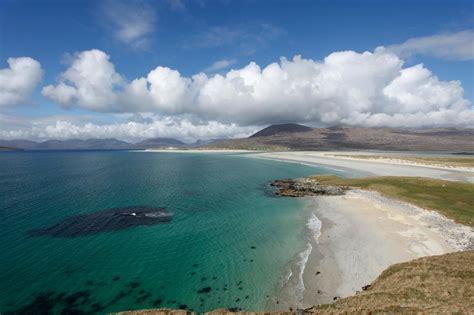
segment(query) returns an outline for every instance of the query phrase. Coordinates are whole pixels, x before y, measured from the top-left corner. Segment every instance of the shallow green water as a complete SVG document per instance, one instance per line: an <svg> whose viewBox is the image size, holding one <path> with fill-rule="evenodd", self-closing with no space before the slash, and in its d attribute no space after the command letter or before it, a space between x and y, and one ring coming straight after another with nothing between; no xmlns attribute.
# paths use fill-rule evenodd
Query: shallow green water
<svg viewBox="0 0 474 315"><path fill-rule="evenodd" d="M307 219L302 200L273 197L268 183L271 179L335 172L306 166L251 158L239 155L120 152L36 152L0 153L0 312L43 310L56 312L77 310L89 313L103 313L122 310L159 307L184 308L203 311L224 307L238 307L248 310L263 309L268 298L275 290L293 258L304 249L305 223ZM26 233L31 229L48 227L71 215L90 213L110 208L134 205L145 205L166 208L174 214L172 222L72 238L60 238L47 236L31 237ZM202 288L210 288L210 292L198 293Z"/></svg>

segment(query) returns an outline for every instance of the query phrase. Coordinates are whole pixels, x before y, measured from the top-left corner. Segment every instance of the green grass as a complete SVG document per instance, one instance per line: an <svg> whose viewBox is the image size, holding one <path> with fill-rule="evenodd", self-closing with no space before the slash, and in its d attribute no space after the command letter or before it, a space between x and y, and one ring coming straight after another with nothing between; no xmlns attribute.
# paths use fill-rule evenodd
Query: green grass
<svg viewBox="0 0 474 315"><path fill-rule="evenodd" d="M370 288L355 295L341 299L330 305L315 309L315 313L328 314L341 313L356 314L363 313L384 314L389 313L430 314L435 313L446 314L463 313L474 308L473 292L474 284L474 268L472 262L474 258L474 250L456 252L438 256L430 256L403 263L392 265L380 274L378 278L372 283Z"/></svg>
<svg viewBox="0 0 474 315"><path fill-rule="evenodd" d="M324 184L328 184L346 186L379 192L387 196L402 200L416 205L423 208L434 210L462 224L474 227L474 184L425 178L415 177L392 177L346 178L342 178L334 176L312 176Z"/></svg>

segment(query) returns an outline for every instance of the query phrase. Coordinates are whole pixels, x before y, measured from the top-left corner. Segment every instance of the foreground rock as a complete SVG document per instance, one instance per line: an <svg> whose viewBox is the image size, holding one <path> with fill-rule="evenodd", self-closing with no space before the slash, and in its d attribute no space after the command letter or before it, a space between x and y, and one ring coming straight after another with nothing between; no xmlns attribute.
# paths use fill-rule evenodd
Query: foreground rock
<svg viewBox="0 0 474 315"><path fill-rule="evenodd" d="M275 194L280 196L291 197L316 196L314 195L343 195L345 190L347 189L346 187L331 185L326 185L320 184L318 180L309 178L305 178L301 179L295 179L297 180L290 179L274 180L270 185L275 187L279 189Z"/></svg>

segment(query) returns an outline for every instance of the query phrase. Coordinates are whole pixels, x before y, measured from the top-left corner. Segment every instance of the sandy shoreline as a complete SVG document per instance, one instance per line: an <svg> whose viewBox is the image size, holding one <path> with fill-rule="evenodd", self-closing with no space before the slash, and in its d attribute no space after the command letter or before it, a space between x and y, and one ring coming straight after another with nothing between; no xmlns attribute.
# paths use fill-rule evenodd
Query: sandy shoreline
<svg viewBox="0 0 474 315"><path fill-rule="evenodd" d="M440 167L431 165L427 165L408 163L395 159L383 161L355 159L334 156L335 152L296 151L289 151L287 152L273 152L257 153L250 156L254 157L318 166L328 166L353 173L357 176L415 176L469 182L474 182L474 171L466 168L458 167ZM364 152L336 152L339 154L364 154Z"/></svg>
<svg viewBox="0 0 474 315"><path fill-rule="evenodd" d="M307 250L300 255L307 255L304 267L298 257L291 268L292 275L268 304L268 309L284 311L297 308L307 308L319 304L332 303L335 299L352 295L376 279L378 275L390 265L426 256L435 255L474 248L474 229L459 224L433 211L426 210L404 202L387 198L378 193L360 190L352 190L341 196L328 196L308 197L309 201L308 207L320 221L321 227L316 239L308 238L310 254ZM353 176L417 176L459 181L474 182L474 172L460 168L446 168L407 164L395 159L387 161L362 160L336 157L329 152L267 152L251 155L255 157L318 166L325 166L344 171Z"/></svg>
<svg viewBox="0 0 474 315"><path fill-rule="evenodd" d="M393 264L427 256L474 248L474 230L459 224L433 211L426 210L407 203L384 197L378 193L352 189L342 196L322 196L309 198L309 208L321 222L320 236L315 240L310 240L310 254L301 268L301 257L297 257L291 269L292 275L267 305L268 310L279 310L284 311L297 308L305 308L324 303L332 303L335 298L350 296L362 290L362 286L369 284L384 270ZM460 168L447 168L403 163L395 159L388 161L361 160L328 156L328 152L267 152L249 155L255 157L318 166L324 166L346 172L352 176L416 176L470 182L474 182L474 172ZM300 254L307 255L308 250Z"/></svg>
<svg viewBox="0 0 474 315"><path fill-rule="evenodd" d="M322 224L319 238L311 240L312 250L304 267L303 279L304 293L300 296L290 295L291 291L297 283L296 279L291 280L273 299L268 308L274 310L287 310L291 307L305 308L320 304L333 302L335 297L345 297L360 291L362 286L369 284L385 269L393 264L425 256L442 254L474 247L474 233L471 228L458 224L435 212L430 211L402 202L386 198L375 192L353 190L342 196L308 197L309 205Z"/></svg>
<svg viewBox="0 0 474 315"><path fill-rule="evenodd" d="M154 153L152 152L167 153L255 153L256 151L243 150L233 149L202 149L204 150L198 149L148 149L144 150L141 150L141 152L147 152Z"/></svg>

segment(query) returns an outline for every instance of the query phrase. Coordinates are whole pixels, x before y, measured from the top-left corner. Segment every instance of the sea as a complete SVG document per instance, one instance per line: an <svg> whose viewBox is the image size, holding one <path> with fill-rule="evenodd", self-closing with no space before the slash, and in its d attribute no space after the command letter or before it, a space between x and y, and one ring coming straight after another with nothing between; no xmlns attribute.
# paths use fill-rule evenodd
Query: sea
<svg viewBox="0 0 474 315"><path fill-rule="evenodd" d="M290 276L289 271L295 263L304 263L308 253L308 239L317 233L320 226L303 198L284 198L275 196L270 182L275 179L301 177L314 174L338 174L334 169L260 159L244 154L169 153L121 151L0 152L0 313L101 314L135 309L166 308L184 309L202 312L223 308L254 310L264 310L269 301ZM163 211L168 219L147 223L146 211ZM140 216L143 224L134 223Z"/></svg>

